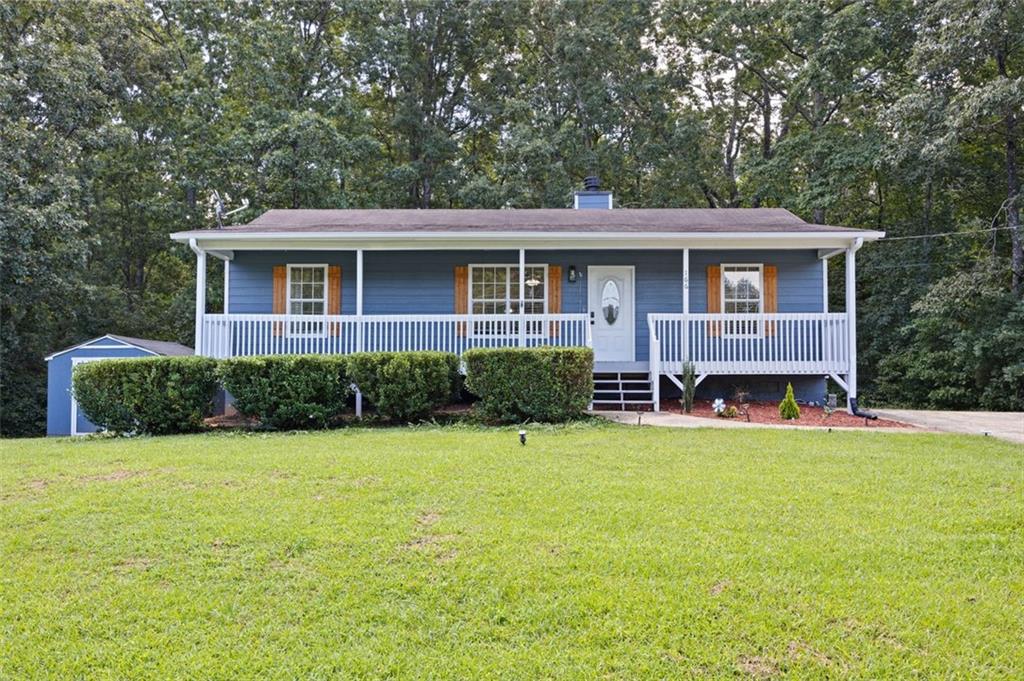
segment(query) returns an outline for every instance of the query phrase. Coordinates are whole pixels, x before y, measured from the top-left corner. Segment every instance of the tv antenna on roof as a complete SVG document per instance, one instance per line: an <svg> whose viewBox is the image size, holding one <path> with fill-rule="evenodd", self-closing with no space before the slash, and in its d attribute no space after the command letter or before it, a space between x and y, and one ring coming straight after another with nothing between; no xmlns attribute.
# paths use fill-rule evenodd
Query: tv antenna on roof
<svg viewBox="0 0 1024 681"><path fill-rule="evenodd" d="M244 198L240 207L227 212L224 211L224 204L218 191L214 190L212 198L214 205L214 210L217 223L217 229L224 228L223 219L248 208L249 204L248 199Z"/></svg>

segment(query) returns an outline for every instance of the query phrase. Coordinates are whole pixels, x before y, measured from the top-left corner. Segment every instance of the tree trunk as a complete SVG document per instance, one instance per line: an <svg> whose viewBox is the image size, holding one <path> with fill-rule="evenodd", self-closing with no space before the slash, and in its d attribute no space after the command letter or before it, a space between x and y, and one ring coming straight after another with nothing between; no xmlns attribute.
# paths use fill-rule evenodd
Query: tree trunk
<svg viewBox="0 0 1024 681"><path fill-rule="evenodd" d="M932 178L929 178L926 185L924 205L923 208L923 218L921 234L929 234L931 230L932 218L934 206L934 182ZM932 239L922 239L923 262L926 264L918 272L918 280L923 289L926 282L931 282L932 262Z"/></svg>
<svg viewBox="0 0 1024 681"><path fill-rule="evenodd" d="M1015 125L1014 116L1009 116L1007 122L1008 132L1006 146L1008 190L1007 221L1011 239L1011 253L1012 287L1013 292L1019 296L1024 295L1024 287L1021 282L1024 278L1024 242L1021 235L1020 212L1018 202L1021 189L1017 168L1016 158L1017 152L1015 140L1011 131Z"/></svg>
<svg viewBox="0 0 1024 681"><path fill-rule="evenodd" d="M1021 188L1017 162L1017 113L1012 106L1007 109L1005 120L1005 145L1007 184L1007 200L1006 204L1007 224L1011 239L1011 249L1012 291L1019 296L1024 295L1024 287L1021 282L1024 278L1024 242L1022 244L1019 203ZM1000 75L1007 79L1006 58L1000 50L996 59Z"/></svg>
<svg viewBox="0 0 1024 681"><path fill-rule="evenodd" d="M816 89L813 93L813 121L812 125L813 137L819 138L825 123L825 103L823 93ZM810 167L809 178L811 187L817 189L816 185L822 181L821 163L819 158L813 156L809 162ZM825 224L825 206L815 206L813 210L813 223L821 225Z"/></svg>
<svg viewBox="0 0 1024 681"><path fill-rule="evenodd" d="M766 162L772 158L772 133L771 120L772 116L771 93L767 85L762 82L760 103L762 132L761 139L761 157L762 162ZM752 201L752 207L757 208L761 206L761 197L759 191L755 191Z"/></svg>
<svg viewBox="0 0 1024 681"><path fill-rule="evenodd" d="M762 123L762 138L761 142L762 160L766 161L772 158L772 134L771 119L772 113L771 98L771 94L766 84L762 84L762 99L761 103Z"/></svg>

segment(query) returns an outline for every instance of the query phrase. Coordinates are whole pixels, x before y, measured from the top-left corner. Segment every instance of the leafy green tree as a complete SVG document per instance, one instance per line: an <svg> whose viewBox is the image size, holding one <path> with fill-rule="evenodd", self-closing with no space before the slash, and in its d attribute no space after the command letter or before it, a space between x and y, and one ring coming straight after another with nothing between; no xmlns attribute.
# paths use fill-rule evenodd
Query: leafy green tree
<svg viewBox="0 0 1024 681"><path fill-rule="evenodd" d="M1024 409L1024 310L1024 302L1005 289L998 271L983 267L972 271L956 273L937 282L911 307L912 319L901 328L902 349L894 351L880 361L877 399L885 402L927 406L940 409Z"/></svg>
<svg viewBox="0 0 1024 681"><path fill-rule="evenodd" d="M1020 169L1021 119L1024 101L1024 3L1001 0L937 0L928 4L922 14L912 54L911 68L920 75L907 89L894 112L899 130L909 128L912 148L922 166L957 159L961 165L972 162L968 145L982 142L988 154L999 148L1001 157L1003 194L989 194L993 202L986 214L997 216L1009 231L1011 287L1016 294L1024 296L1024 247L1020 219L1021 191Z"/></svg>
<svg viewBox="0 0 1024 681"><path fill-rule="evenodd" d="M44 419L46 353L94 335L117 332L189 342L193 334L194 256L166 238L171 231L213 226L210 196L216 190L232 208L249 201L238 222L275 207L565 207L584 175L598 174L620 207L786 206L809 220L883 229L894 239L860 251L858 273L861 393L873 402L1006 408L1020 404L1020 295L1024 287L1019 168L1024 3L1001 0L895 0L883 2L772 0L754 3L725 0L497 2L442 0L294 0L279 2L140 0L101 3L75 0L58 4L18 1L0 5L0 428L3 435L40 433ZM843 266L832 259L832 309L842 309ZM207 296L211 309L221 304L215 260ZM981 287L961 300L953 289L961 284ZM952 331L941 331L948 312Z"/></svg>
<svg viewBox="0 0 1024 681"><path fill-rule="evenodd" d="M3 394L0 429L5 435L38 433L45 423L45 354L78 335L86 289L83 277L90 241L88 218L93 202L90 192L89 159L106 145L108 134L102 125L109 119L111 102L120 84L116 60L121 54L108 34L129 11L116 10L103 14L87 3L70 3L57 13L40 3L7 3L0 7L0 288L0 388Z"/></svg>

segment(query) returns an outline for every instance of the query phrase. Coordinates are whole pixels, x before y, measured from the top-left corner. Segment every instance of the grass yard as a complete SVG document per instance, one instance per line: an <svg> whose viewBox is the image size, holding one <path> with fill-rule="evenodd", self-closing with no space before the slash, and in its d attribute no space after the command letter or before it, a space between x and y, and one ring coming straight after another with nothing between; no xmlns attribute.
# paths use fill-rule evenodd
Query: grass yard
<svg viewBox="0 0 1024 681"><path fill-rule="evenodd" d="M1024 661L1024 452L994 439L919 434L656 429L587 425L530 431L528 447L520 447L514 430L436 429L355 429L315 434L222 434L128 440L0 440L0 678L211 678L384 677L505 678L770 677L1022 677Z"/></svg>

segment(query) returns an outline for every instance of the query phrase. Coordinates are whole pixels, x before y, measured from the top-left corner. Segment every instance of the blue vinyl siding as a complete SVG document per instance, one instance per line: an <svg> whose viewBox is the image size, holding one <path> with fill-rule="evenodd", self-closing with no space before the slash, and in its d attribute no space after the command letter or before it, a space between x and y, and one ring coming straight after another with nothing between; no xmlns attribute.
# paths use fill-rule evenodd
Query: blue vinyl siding
<svg viewBox="0 0 1024 681"><path fill-rule="evenodd" d="M364 314L450 314L454 312L454 267L471 264L518 264L518 251L364 251ZM646 314L682 312L682 252L678 250L647 250L609 251L567 250L527 251L527 264L555 264L563 266L562 311L566 313L587 313L587 267L591 265L631 265L635 267L636 303L635 336L636 360L647 361L649 337ZM822 312L822 266L814 250L790 251L690 251L691 312L707 311L706 267L710 264L770 263L778 267L778 312ZM275 265L304 263L337 264L342 266L342 314L355 314L355 256L354 252L284 251L276 252L237 252L231 266L230 313L272 313L272 270ZM582 276L574 284L567 281L569 267L573 265Z"/></svg>
<svg viewBox="0 0 1024 681"><path fill-rule="evenodd" d="M73 360L77 358L128 358L152 356L152 353L118 341L104 338L56 356L48 362L47 419L47 436L71 435L71 398ZM78 433L95 432L95 427L79 412Z"/></svg>
<svg viewBox="0 0 1024 681"><path fill-rule="evenodd" d="M749 392L752 400L765 400L770 401L781 400L785 393L787 382L793 385L795 398L801 402L823 404L825 399L826 383L824 377L811 375L782 376L764 375L732 376L724 375L714 375L706 378L696 389L696 399L712 400L718 398L731 400L739 387ZM678 397L681 393L676 386L665 378L662 382L662 398Z"/></svg>
<svg viewBox="0 0 1024 681"><path fill-rule="evenodd" d="M355 314L355 253L350 251L255 251L251 252L237 251L230 267L230 288L228 312L238 314L271 314L273 310L273 267L277 265L298 264L317 264L338 265L342 266L342 314Z"/></svg>
<svg viewBox="0 0 1024 681"><path fill-rule="evenodd" d="M707 313L707 266L724 264L751 264L774 265L778 268L778 313L823 312L823 267L814 250L762 250L700 251L690 250L690 311L694 313Z"/></svg>

